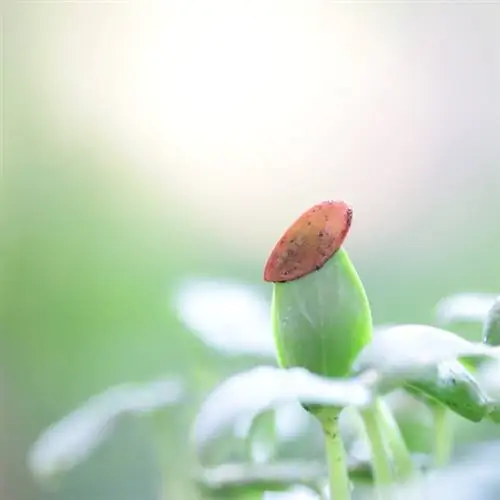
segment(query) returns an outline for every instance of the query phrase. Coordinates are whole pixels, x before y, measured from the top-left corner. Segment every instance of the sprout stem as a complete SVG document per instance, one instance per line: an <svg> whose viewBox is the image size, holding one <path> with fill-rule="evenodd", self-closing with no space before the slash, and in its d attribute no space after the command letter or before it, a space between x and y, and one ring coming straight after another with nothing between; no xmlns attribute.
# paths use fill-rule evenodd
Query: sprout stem
<svg viewBox="0 0 500 500"><path fill-rule="evenodd" d="M436 467L440 467L445 466L448 462L452 451L453 439L453 431L449 421L449 412L446 406L439 404L437 404L432 407L434 422L434 462Z"/></svg>
<svg viewBox="0 0 500 500"><path fill-rule="evenodd" d="M380 398L375 402L375 409L377 413L377 418L379 422L394 462L394 472L396 480L400 482L406 481L414 476L416 472L412 458L402 435L398 424L393 414L387 404Z"/></svg>
<svg viewBox="0 0 500 500"><path fill-rule="evenodd" d="M330 498L337 500L351 500L351 486L347 466L347 459L345 450L340 433L337 414L334 418L326 420L322 422L325 438L325 443L328 465L330 492Z"/></svg>
<svg viewBox="0 0 500 500"><path fill-rule="evenodd" d="M378 496L382 500L389 500L388 487L392 482L392 474L391 465L385 448L384 437L378 417L377 407L375 406L364 409L361 413L368 438L370 443L372 459L372 464L375 484Z"/></svg>
<svg viewBox="0 0 500 500"><path fill-rule="evenodd" d="M259 457L256 454L256 448L258 451L260 442L265 441L265 454L271 457L275 454L277 437L276 434L276 414L274 409L261 413L255 417L252 422L247 436L245 440L245 444L247 452L247 458L249 461L254 463L259 461Z"/></svg>

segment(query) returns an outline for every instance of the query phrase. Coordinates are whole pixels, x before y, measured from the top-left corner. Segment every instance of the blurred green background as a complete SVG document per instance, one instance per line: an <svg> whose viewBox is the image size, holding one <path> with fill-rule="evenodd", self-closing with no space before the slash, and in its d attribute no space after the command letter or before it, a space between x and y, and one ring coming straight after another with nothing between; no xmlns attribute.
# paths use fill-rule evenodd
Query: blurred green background
<svg viewBox="0 0 500 500"><path fill-rule="evenodd" d="M432 322L435 303L446 294L463 291L494 292L500 290L498 213L500 208L500 148L497 135L500 124L500 6L491 4L344 4L333 2L164 1L160 2L12 2L3 6L3 38L4 288L0 421L0 497L7 500L52 499L156 499L160 481L155 439L144 419L125 420L88 461L49 485L36 485L25 465L27 450L43 429L97 393L122 382L145 382L166 375L184 379L189 394L181 412L168 412L166 429L161 437L174 498L193 498L187 482L187 432L205 393L228 374L263 361L254 356L227 356L208 345L182 321L173 304L184 279L228 279L258 287L267 300L271 291L262 282L262 266L280 233L298 214L319 200L341 197L354 205L353 229L347 246L369 293L375 322ZM459 441L487 439L499 432L492 425L461 423ZM427 446L415 429L415 447ZM466 332L479 339L480 327Z"/></svg>

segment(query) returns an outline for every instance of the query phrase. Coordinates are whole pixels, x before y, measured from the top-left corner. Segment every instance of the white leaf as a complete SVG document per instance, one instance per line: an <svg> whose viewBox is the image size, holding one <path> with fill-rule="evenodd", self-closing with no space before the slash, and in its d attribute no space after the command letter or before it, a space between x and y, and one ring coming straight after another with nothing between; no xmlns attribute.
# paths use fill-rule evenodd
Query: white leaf
<svg viewBox="0 0 500 500"><path fill-rule="evenodd" d="M181 286L175 299L174 306L182 322L208 345L219 350L233 355L250 354L275 358L275 348L272 332L269 303L252 287L234 282L210 280L189 280Z"/></svg>
<svg viewBox="0 0 500 500"><path fill-rule="evenodd" d="M31 470L37 477L48 477L73 467L84 460L109 434L118 417L127 414L142 414L152 412L166 406L172 405L180 399L182 391L180 383L174 380L161 380L146 384L125 384L110 388L101 394L92 397L85 404L50 427L42 434L29 451L28 463Z"/></svg>
<svg viewBox="0 0 500 500"><path fill-rule="evenodd" d="M482 323L485 319L496 298L497 295L481 293L459 293L447 297L441 300L436 307L436 320L439 324L444 326L455 323L466 322L477 322Z"/></svg>
<svg viewBox="0 0 500 500"><path fill-rule="evenodd" d="M486 356L495 357L497 352L487 346L472 343L451 332L430 326L414 324L398 325L379 330L370 343L361 352L355 364L357 370L363 370L372 369L381 375L396 376L409 376L418 375L422 370L446 361L450 361L462 357L482 357Z"/></svg>
<svg viewBox="0 0 500 500"><path fill-rule="evenodd" d="M210 394L204 403L195 422L194 429L194 441L201 450L220 434L223 429L229 426L234 426L237 421L243 417L254 416L264 411L282 404L293 402L313 403L333 405L342 407L350 405L361 406L369 404L371 400L371 393L364 385L357 381L323 378L310 373L302 368L294 368L287 370L271 367L259 367L236 375L226 380Z"/></svg>

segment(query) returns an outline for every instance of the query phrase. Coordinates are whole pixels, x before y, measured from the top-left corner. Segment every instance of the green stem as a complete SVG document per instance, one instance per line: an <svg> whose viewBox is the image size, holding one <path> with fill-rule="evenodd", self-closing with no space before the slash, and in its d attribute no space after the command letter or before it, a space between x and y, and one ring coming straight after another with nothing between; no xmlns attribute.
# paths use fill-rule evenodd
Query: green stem
<svg viewBox="0 0 500 500"><path fill-rule="evenodd" d="M441 467L447 464L451 455L453 442L453 430L449 420L449 410L443 405L437 404L432 407L434 422L434 462L436 467Z"/></svg>
<svg viewBox="0 0 500 500"><path fill-rule="evenodd" d="M328 465L330 492L330 498L337 500L351 500L351 489L350 480L348 474L347 463L347 459L345 450L340 433L338 421L338 416L322 423L325 437L325 443Z"/></svg>
<svg viewBox="0 0 500 500"><path fill-rule="evenodd" d="M372 459L372 463L375 486L377 490L378 497L382 500L387 500L390 498L388 494L388 488L392 482L392 474L391 465L385 448L384 439L380 424L377 417L377 409L375 405L365 409L361 413L368 439L370 443Z"/></svg>
<svg viewBox="0 0 500 500"><path fill-rule="evenodd" d="M275 452L276 444L276 423L275 425L276 413L274 409L261 413L254 418L245 441L245 446L247 453L247 457L250 462L256 462L255 450L259 443L260 442L264 441L270 455L273 456Z"/></svg>
<svg viewBox="0 0 500 500"><path fill-rule="evenodd" d="M417 473L410 453L407 447L397 422L392 412L386 403L380 397L375 404L375 408L382 432L385 437L387 445L391 453L393 459L395 479L399 482L404 482L411 478Z"/></svg>
<svg viewBox="0 0 500 500"><path fill-rule="evenodd" d="M159 483L158 500L164 500L183 497L194 498L192 489L194 485L188 481L187 471L186 470L191 461L191 457L190 448L185 446L181 435L173 435L169 430L172 425L172 421L176 422L169 413L168 409L159 409L151 415L151 423L154 431L153 436L154 441L157 446L159 471Z"/></svg>
<svg viewBox="0 0 500 500"><path fill-rule="evenodd" d="M176 478L181 477L176 470L172 475L170 474L172 467L172 460L170 454L166 452L163 446L164 439L158 439L158 442L162 443L158 453L160 473L159 483L158 500L167 500L180 493L179 489L180 483ZM158 435L163 437L163 433Z"/></svg>

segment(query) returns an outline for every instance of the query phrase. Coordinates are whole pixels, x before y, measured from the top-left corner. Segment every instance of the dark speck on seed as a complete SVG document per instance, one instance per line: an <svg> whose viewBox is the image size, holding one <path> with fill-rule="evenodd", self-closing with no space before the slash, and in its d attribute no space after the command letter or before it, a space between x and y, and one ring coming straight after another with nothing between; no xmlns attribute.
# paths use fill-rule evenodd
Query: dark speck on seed
<svg viewBox="0 0 500 500"><path fill-rule="evenodd" d="M313 207L302 215L286 232L275 247L265 267L264 276L265 281L272 281L277 282L294 280L320 269L331 256L339 249L347 234L352 216L352 210L343 202L324 202Z"/></svg>

